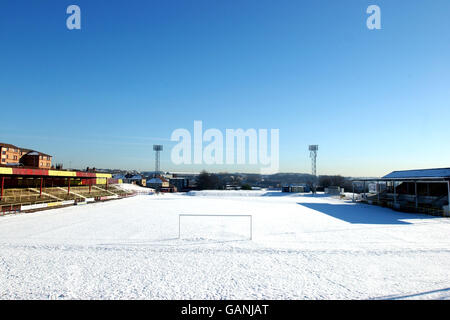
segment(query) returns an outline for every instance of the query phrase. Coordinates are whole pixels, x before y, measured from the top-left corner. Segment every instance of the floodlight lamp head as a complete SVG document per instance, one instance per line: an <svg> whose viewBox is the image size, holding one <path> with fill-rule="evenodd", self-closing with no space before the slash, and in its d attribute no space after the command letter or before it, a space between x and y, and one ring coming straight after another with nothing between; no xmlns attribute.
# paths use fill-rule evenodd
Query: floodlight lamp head
<svg viewBox="0 0 450 320"><path fill-rule="evenodd" d="M317 151L318 149L318 145L309 145L309 151Z"/></svg>
<svg viewBox="0 0 450 320"><path fill-rule="evenodd" d="M163 150L163 146L161 145L153 145L153 151L162 151Z"/></svg>

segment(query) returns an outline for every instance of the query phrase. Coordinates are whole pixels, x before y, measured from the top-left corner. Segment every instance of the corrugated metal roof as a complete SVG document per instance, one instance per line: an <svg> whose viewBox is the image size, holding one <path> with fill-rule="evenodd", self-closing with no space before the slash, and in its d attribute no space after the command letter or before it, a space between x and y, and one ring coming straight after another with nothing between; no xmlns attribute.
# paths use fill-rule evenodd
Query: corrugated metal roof
<svg viewBox="0 0 450 320"><path fill-rule="evenodd" d="M450 178L450 168L438 168L436 169L431 169L411 170L399 171L395 171L383 177L383 179L405 179L428 178Z"/></svg>

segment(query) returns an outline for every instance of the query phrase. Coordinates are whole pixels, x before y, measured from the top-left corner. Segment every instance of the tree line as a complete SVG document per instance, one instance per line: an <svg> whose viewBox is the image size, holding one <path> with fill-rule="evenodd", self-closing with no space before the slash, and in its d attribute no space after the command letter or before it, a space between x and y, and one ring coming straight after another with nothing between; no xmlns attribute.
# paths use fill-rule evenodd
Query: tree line
<svg viewBox="0 0 450 320"><path fill-rule="evenodd" d="M223 190L229 187L234 187L248 190L253 188L251 187L270 188L280 188L284 185L291 184L305 184L309 186L316 185L319 191L331 186L338 186L343 188L347 191L351 191L352 185L350 178L337 175L322 175L318 177L315 177L309 174L286 173L282 173L271 175L249 174L231 173L210 173L204 170L196 177L196 189L201 190Z"/></svg>

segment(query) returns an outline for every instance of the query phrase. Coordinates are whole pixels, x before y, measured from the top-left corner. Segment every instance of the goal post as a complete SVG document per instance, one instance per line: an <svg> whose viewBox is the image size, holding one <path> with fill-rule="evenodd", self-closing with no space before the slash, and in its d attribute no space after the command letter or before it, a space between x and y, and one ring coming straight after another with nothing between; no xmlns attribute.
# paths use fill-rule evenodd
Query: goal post
<svg viewBox="0 0 450 320"><path fill-rule="evenodd" d="M252 215L244 215L232 214L228 215L210 214L179 214L179 218L178 220L179 226L178 239L181 239L181 218L184 217L234 217L245 217L249 218L249 240L253 240L253 230Z"/></svg>

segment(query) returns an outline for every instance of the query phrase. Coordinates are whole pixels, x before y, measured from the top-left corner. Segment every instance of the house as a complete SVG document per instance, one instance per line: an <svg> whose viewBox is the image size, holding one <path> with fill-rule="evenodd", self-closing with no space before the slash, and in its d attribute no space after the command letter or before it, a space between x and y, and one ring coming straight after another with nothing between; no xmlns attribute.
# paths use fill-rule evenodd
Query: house
<svg viewBox="0 0 450 320"><path fill-rule="evenodd" d="M50 169L51 167L51 156L40 152L34 151L29 151L21 156L20 161L20 163L27 167L36 167L42 169Z"/></svg>
<svg viewBox="0 0 450 320"><path fill-rule="evenodd" d="M148 186L157 190L161 189L162 188L166 188L170 186L170 184L168 180L163 177L159 176L157 177L151 178L146 181L147 186Z"/></svg>
<svg viewBox="0 0 450 320"><path fill-rule="evenodd" d="M113 179L117 179L119 182L119 179L122 183L126 183L138 185L145 187L146 187L146 180L142 175L138 174L135 174L129 173L125 175L123 174L117 174L113 175Z"/></svg>
<svg viewBox="0 0 450 320"><path fill-rule="evenodd" d="M146 179L142 177L144 176L138 175L134 175L129 178L126 179L127 183L128 183L139 185L145 187L146 187Z"/></svg>
<svg viewBox="0 0 450 320"><path fill-rule="evenodd" d="M170 185L170 181L165 178L161 176L158 176L147 180L147 186L153 188L157 191L162 192L177 192L177 188L174 186Z"/></svg>

